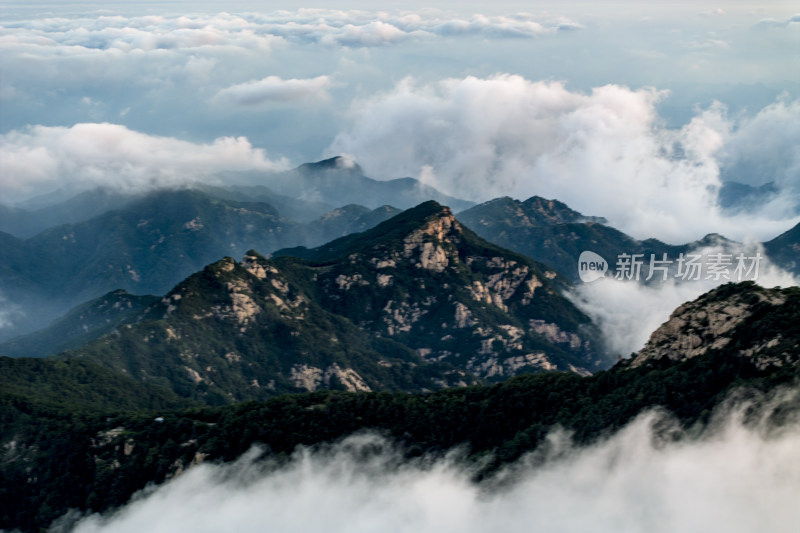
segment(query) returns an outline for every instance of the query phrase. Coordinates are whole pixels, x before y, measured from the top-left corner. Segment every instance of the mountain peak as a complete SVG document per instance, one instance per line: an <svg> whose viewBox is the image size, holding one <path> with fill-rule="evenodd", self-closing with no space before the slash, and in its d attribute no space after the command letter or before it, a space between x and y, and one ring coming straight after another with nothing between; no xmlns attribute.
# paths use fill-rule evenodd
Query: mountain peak
<svg viewBox="0 0 800 533"><path fill-rule="evenodd" d="M440 204L434 200L429 200L403 212L410 221L417 220L422 224L433 221L445 219L455 222L454 215L449 207Z"/></svg>
<svg viewBox="0 0 800 533"><path fill-rule="evenodd" d="M557 200L534 196L524 201L520 201L507 196L491 200L460 213L459 217L468 225L477 229L500 224L509 228L517 228L524 227L531 228L570 223L586 222L606 224L606 220L601 217L586 216Z"/></svg>
<svg viewBox="0 0 800 533"><path fill-rule="evenodd" d="M350 157L341 155L315 162L303 164L297 169L306 172L335 171L346 172L358 175L363 175L363 171L356 161Z"/></svg>
<svg viewBox="0 0 800 533"><path fill-rule="evenodd" d="M645 346L631 361L631 366L635 367L666 358L678 362L716 351L725 351L737 356L751 358L760 369L770 365L780 366L785 363L787 358L796 357L797 332L786 326L787 322L794 322L800 303L800 291L795 287L766 289L750 281L739 283L728 283L678 307L666 322L653 333Z"/></svg>
<svg viewBox="0 0 800 533"><path fill-rule="evenodd" d="M449 208L441 205L434 201L429 201L415 208L424 216L424 222L416 229L407 235L403 241L405 258L416 256L417 264L423 268L440 272L446 268L451 261L450 255L459 254L455 249L447 250L442 246L447 243L454 245L459 244L464 229L457 221Z"/></svg>
<svg viewBox="0 0 800 533"><path fill-rule="evenodd" d="M403 250L404 256L416 247L430 248L431 244L423 244L427 242L438 243L457 243L464 228L455 218L450 208L435 201L429 200L405 211L364 232L353 234L337 239L317 248L309 249L302 247L279 250L273 254L277 256L290 255L318 262L325 262L356 253L374 254L377 249Z"/></svg>

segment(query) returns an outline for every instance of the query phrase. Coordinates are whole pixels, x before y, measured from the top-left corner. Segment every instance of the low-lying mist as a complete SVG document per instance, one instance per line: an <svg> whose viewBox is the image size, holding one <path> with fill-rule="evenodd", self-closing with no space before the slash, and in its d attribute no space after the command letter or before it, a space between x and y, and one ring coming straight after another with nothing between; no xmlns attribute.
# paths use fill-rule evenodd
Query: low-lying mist
<svg viewBox="0 0 800 533"><path fill-rule="evenodd" d="M354 435L336 444L312 449L298 449L288 461L280 464L257 459L264 452L256 447L232 464L197 466L163 486L142 491L125 507L113 514L88 516L70 526L64 518L54 530L81 532L265 531L386 532L485 532L489 531L608 532L795 532L800 519L800 425L796 419L773 426L775 410L797 401L797 392L784 392L774 396L756 416L743 405L721 409L703 429L682 430L671 416L659 411L646 412L618 432L592 445L577 448L564 430L554 430L539 449L481 483L474 482L477 466L468 464L457 450L445 456L407 459L395 445L373 432Z"/></svg>
<svg viewBox="0 0 800 533"><path fill-rule="evenodd" d="M568 296L601 329L606 349L610 354L626 357L642 348L655 330L668 319L673 311L680 306L725 283L736 280L708 278L704 271L699 280L683 281L673 277L662 283L652 284L641 283L634 280L617 280L609 272L604 279L579 285ZM766 288L796 286L800 283L797 277L771 262L761 246L756 244L746 245L729 242L713 246L695 249L688 253L707 258L718 253L730 254L733 258L740 252L752 257L757 253L761 255L757 275L753 276L753 281ZM611 261L612 268L616 258L605 258Z"/></svg>

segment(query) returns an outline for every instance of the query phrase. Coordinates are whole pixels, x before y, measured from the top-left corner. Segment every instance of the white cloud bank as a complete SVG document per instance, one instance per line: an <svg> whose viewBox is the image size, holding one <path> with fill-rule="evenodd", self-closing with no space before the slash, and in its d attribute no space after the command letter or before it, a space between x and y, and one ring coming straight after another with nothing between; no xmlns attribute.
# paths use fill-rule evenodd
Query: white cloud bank
<svg viewBox="0 0 800 533"><path fill-rule="evenodd" d="M269 76L263 79L230 86L218 92L214 99L220 102L246 106L258 105L269 102L290 102L316 100L328 100L329 96L327 90L333 82L329 76L320 76L308 79L289 79L285 80L277 76Z"/></svg>
<svg viewBox="0 0 800 533"><path fill-rule="evenodd" d="M564 433L552 434L543 450L509 468L509 484L479 486L469 480L470 472L454 459L404 461L385 440L369 435L354 436L333 447L317 451L299 450L287 465L270 470L255 462L256 449L234 464L222 466L200 465L156 490L140 496L117 513L107 517L91 516L78 524L75 533L171 532L175 531L300 532L317 531L359 533L485 532L489 531L582 533L592 532L705 533L709 531L793 533L800 518L800 509L796 504L800 495L800 426L794 424L774 432L742 426L739 414L725 418L718 427L701 435L672 441L658 437L667 425L662 416L650 412L605 441L586 448L573 447ZM681 433L673 426L672 435Z"/></svg>
<svg viewBox="0 0 800 533"><path fill-rule="evenodd" d="M415 39L421 40L462 35L489 38L535 38L565 30L574 30L583 28L580 24L566 17L548 15L536 16L524 13L509 15L485 15L481 14L465 15L430 8L417 11L382 11L374 12L351 10L303 9L295 11L279 11L263 15L254 15L252 20L262 25L266 31L289 40L302 40L332 46L369 47L393 44Z"/></svg>
<svg viewBox="0 0 800 533"><path fill-rule="evenodd" d="M69 187L105 186L125 190L142 190L159 187L171 187L214 180L214 173L227 170L282 170L288 167L285 160L270 161L263 150L254 148L244 137L221 137L208 144L198 144L173 138L147 135L116 124L100 123L85 123L67 127L37 126L0 135L0 187L4 192L4 200L60 186Z"/></svg>
<svg viewBox="0 0 800 533"><path fill-rule="evenodd" d="M581 24L563 16L520 14L487 16L481 14L465 15L434 9L415 11L377 11L314 9L301 9L294 11L231 14L227 13L182 15L178 16L152 15L143 16L49 17L9 22L0 27L0 47L13 50L23 46L28 51L49 49L53 53L77 54L89 51L116 50L122 52L191 49L218 47L244 48L268 52L281 43L287 41L354 47L380 46L409 40L462 35L517 38L532 38L565 30L581 29Z"/></svg>
<svg viewBox="0 0 800 533"><path fill-rule="evenodd" d="M556 198L585 213L607 217L611 224L639 238L655 237L674 242L692 241L711 231L733 238L770 237L787 228L787 210L800 204L800 129L800 102L779 102L740 122L727 117L725 107L718 103L699 113L679 131L665 128L655 106L666 94L654 89L633 90L617 84L594 88L589 94L569 91L562 82L530 81L518 75L500 74L487 78L469 76L421 86L406 78L392 91L352 104L352 125L338 135L327 152L351 154L371 176L414 176L453 195L481 201L507 194L523 199L533 195ZM773 175L789 196L780 214L771 209L765 213L730 218L717 207L717 193L722 184L721 161L734 165L743 159L771 171L759 178L766 183Z"/></svg>
<svg viewBox="0 0 800 533"><path fill-rule="evenodd" d="M796 198L800 193L800 100L790 101L780 100L762 110L753 117L742 121L740 127L731 133L724 144L720 159L725 169L737 181L756 186L769 182L774 182L778 188Z"/></svg>

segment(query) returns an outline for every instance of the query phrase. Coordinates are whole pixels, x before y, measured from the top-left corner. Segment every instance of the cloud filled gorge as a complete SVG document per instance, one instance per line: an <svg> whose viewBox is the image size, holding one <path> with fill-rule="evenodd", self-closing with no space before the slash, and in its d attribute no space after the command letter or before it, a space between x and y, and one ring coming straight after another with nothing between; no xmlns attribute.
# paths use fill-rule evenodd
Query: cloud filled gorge
<svg viewBox="0 0 800 533"><path fill-rule="evenodd" d="M646 413L610 438L583 448L573 446L564 432L553 432L542 447L488 481L478 485L470 479L474 471L455 453L443 458L406 459L385 439L371 434L354 435L333 446L299 450L282 466L255 461L260 452L256 448L233 464L197 466L162 487L142 493L115 515L87 517L74 528L76 532L259 531L436 532L535 531L582 532L740 532L767 531L778 533L794 531L800 515L796 502L800 494L800 427L796 422L768 430L765 422L744 425L741 408L725 413L701 433L684 433L669 418L657 412Z"/></svg>

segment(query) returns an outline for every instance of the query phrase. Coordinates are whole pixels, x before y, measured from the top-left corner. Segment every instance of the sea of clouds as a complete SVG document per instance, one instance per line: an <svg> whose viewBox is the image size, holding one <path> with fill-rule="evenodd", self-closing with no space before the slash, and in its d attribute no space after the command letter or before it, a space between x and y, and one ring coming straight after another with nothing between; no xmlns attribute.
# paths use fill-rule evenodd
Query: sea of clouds
<svg viewBox="0 0 800 533"><path fill-rule="evenodd" d="M729 19L736 6L709 9L706 4L672 13L622 15L615 13L461 14L438 10L390 11L297 9L267 13L127 13L102 6L102 11L44 14L7 8L0 29L0 200L11 203L50 190L102 186L134 191L220 181L220 172L240 170L270 173L309 161L309 152L320 157L346 154L376 180L411 176L452 195L482 202L498 196L557 198L585 214L600 216L636 238L655 237L673 243L689 242L713 231L749 244L767 240L797 224L800 201L800 99L791 91L749 101L746 84L798 87L785 73L795 72L797 16L750 11ZM78 531L403 531L702 532L795 531L800 519L800 428L795 423L778 430L745 424L735 409L702 433L673 430L676 441L659 438L666 422L659 413L646 414L609 438L588 447L573 446L565 433L553 432L546 447L516 463L492 482L476 484L458 454L408 461L381 436L361 434L329 447L297 450L291 461L280 466L258 460L258 448L230 465L200 465L161 487L145 490L117 513L62 522L60 528ZM719 284L713 280L652 286L606 280L578 287L575 300L604 330L610 350L625 355L639 348L674 308ZM747 105L682 96L688 118L678 124L663 111L676 95L666 87L720 83ZM775 192L758 204L733 213L719 206L719 190L727 180L757 187L771 182ZM798 281L764 261L759 281L764 285L796 285ZM16 307L0 298L0 327L11 319ZM381 449L364 460L364 449Z"/></svg>
<svg viewBox="0 0 800 533"><path fill-rule="evenodd" d="M606 217L610 224L638 238L656 237L671 243L689 242L713 231L735 239L768 240L797 223L800 194L800 101L778 101L749 118L737 120L727 116L723 104L702 111L679 131L661 127L655 104L661 96L659 91L610 85L594 89L591 93L571 92L560 82L534 82L515 75L500 75L485 79L470 77L421 86L406 78L394 91L352 104L352 124L336 136L326 154L346 154L358 162L368 175L380 179L411 175L453 196L479 201L505 195L524 199L534 195L555 198L582 212ZM69 126L33 126L0 135L0 159L4 166L0 186L13 194L69 183L137 188L215 180L215 173L226 170L258 170L266 172L289 168L285 157L269 157L264 149L255 147L244 137L220 137L207 144L144 134L115 123L86 123ZM268 94L278 99L289 93L307 95L323 89L330 81L322 76L308 81L268 79L227 88L217 98L258 100ZM718 194L727 172L738 181L758 186L771 181L778 191L764 203L732 214L719 206Z"/></svg>
<svg viewBox="0 0 800 533"><path fill-rule="evenodd" d="M298 449L285 465L257 459L264 451L255 447L233 464L201 464L162 486L143 491L121 510L104 515L92 515L75 522L76 516L66 517L55 531L96 532L247 531L295 531L424 533L429 532L544 531L565 533L606 532L655 533L725 531L729 533L760 531L794 532L800 516L796 503L800 495L800 426L796 420L773 428L766 417L746 423L744 407L722 409L706 429L684 431L667 414L658 411L646 412L617 433L588 446L575 446L565 431L555 430L541 447L487 481L473 482L475 467L463 462L463 449L444 456L405 460L397 447L383 437L370 433L355 434L334 445ZM768 401L772 409L792 399L792 393L783 393Z"/></svg>
<svg viewBox="0 0 800 533"><path fill-rule="evenodd" d="M562 10L499 14L463 13L439 9L393 10L299 9L264 12L201 12L132 14L123 9L30 15L24 11L0 24L0 158L3 201L12 202L52 188L103 185L129 188L213 181L221 170L275 171L323 157L348 154L376 180L412 176L451 195L477 201L508 195L523 199L535 194L558 199L588 215L606 216L610 224L638 238L656 237L673 243L692 241L714 231L738 240L768 240L800 221L800 99L787 74L798 59L788 52L800 20L777 5L770 10L682 8L673 14L655 7L618 14L587 11L565 4ZM757 187L771 182L775 193L734 214L719 207L718 192L727 180ZM713 86L737 105L700 98L679 109L690 118L677 123L665 106L675 97L692 98L679 85ZM764 100L759 83L788 88ZM614 35L627 36L631 44L622 44Z"/></svg>

